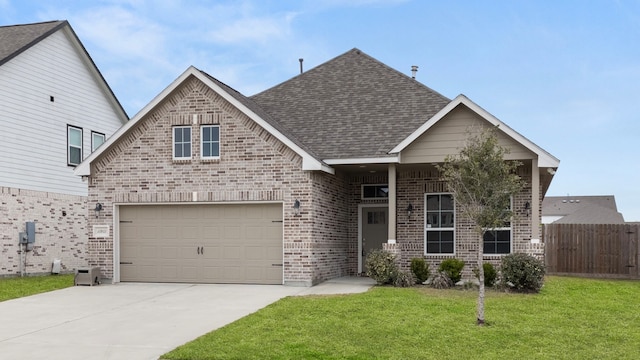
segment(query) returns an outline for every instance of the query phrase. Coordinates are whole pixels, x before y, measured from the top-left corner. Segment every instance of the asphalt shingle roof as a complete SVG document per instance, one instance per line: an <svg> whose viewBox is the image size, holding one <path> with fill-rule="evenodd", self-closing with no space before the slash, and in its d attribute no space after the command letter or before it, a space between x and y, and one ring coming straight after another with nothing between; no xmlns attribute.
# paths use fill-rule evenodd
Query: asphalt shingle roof
<svg viewBox="0 0 640 360"><path fill-rule="evenodd" d="M563 216L553 223L593 224L615 224L624 223L623 215L617 211L615 199L614 195L606 195L602 196L548 196L543 199L542 206L542 216Z"/></svg>
<svg viewBox="0 0 640 360"><path fill-rule="evenodd" d="M388 152L449 103L449 99L409 77L354 48L348 52L274 87L250 97L256 103L298 141L304 144L322 159L377 157L388 156Z"/></svg>
<svg viewBox="0 0 640 360"><path fill-rule="evenodd" d="M291 132L276 120L255 102L238 91L205 72L199 69L198 70L203 74L220 87L235 99L268 123L294 143L306 151L312 156L321 161L320 157L304 144L299 141Z"/></svg>
<svg viewBox="0 0 640 360"><path fill-rule="evenodd" d="M66 23L66 21L49 21L51 22L6 26L0 26L0 66L27 49L52 33L56 31Z"/></svg>

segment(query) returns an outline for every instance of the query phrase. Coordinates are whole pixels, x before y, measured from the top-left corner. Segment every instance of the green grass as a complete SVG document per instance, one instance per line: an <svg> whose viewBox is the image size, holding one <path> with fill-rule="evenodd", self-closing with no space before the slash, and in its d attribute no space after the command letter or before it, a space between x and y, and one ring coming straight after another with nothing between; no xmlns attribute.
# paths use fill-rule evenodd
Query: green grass
<svg viewBox="0 0 640 360"><path fill-rule="evenodd" d="M364 294L337 296L291 297L283 299L255 313L199 338L164 355L162 359L445 359L637 359L640 353L640 281L599 280L563 277L548 277L540 294L509 294L489 291L486 300L487 327L475 326L476 291L378 287Z"/></svg>
<svg viewBox="0 0 640 360"><path fill-rule="evenodd" d="M74 280L74 274L68 275L59 275L41 276L27 277L5 278L0 278L0 302L8 300L64 288L73 286Z"/></svg>

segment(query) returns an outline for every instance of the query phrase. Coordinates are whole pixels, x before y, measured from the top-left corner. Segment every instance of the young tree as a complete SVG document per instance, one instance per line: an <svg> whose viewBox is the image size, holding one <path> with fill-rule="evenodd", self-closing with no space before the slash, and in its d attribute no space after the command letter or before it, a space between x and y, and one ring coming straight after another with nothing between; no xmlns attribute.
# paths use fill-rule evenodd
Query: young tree
<svg viewBox="0 0 640 360"><path fill-rule="evenodd" d="M490 128L480 131L472 128L467 131L469 135L464 146L456 156L447 156L443 165L438 167L453 196L462 216L467 218L474 222L474 228L478 241L477 265L479 277L479 294L477 304L477 325L484 325L484 300L485 294L483 260L483 240L485 232L502 226L506 222L510 221L513 215L510 205L511 196L519 192L524 186L522 179L516 174L516 170L520 163L516 161L504 161L504 155L508 153L508 149L501 147L498 143L496 128Z"/></svg>

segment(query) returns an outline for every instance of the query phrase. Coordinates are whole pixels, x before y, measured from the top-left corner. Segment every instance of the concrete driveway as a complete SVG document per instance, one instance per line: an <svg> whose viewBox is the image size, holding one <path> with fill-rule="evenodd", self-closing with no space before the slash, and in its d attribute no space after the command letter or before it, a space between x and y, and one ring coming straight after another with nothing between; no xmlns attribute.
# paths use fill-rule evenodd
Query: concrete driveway
<svg viewBox="0 0 640 360"><path fill-rule="evenodd" d="M310 288L305 288L269 285L204 285L182 284L126 283L90 287L80 286L8 301L0 302L0 359L154 359L180 345L256 311L286 296L364 292L373 284L369 279L355 278L341 278Z"/></svg>

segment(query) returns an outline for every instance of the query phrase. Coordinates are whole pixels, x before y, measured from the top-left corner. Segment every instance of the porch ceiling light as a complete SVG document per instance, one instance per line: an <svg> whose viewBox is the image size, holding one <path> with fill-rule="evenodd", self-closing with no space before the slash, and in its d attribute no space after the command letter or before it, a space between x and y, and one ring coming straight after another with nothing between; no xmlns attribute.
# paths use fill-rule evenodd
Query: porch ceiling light
<svg viewBox="0 0 640 360"><path fill-rule="evenodd" d="M102 204L98 202L95 207L94 210L96 217L97 218L98 218L100 213L103 209L103 205Z"/></svg>

